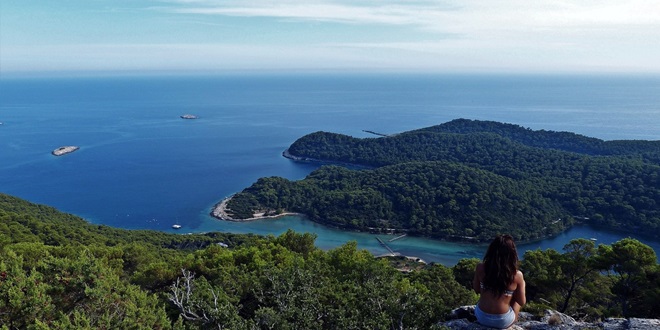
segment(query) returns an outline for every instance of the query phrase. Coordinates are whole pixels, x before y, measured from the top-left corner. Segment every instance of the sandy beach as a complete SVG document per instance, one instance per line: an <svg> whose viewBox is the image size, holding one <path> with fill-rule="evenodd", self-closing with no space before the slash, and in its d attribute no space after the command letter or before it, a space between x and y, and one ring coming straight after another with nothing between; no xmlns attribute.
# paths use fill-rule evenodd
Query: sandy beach
<svg viewBox="0 0 660 330"><path fill-rule="evenodd" d="M237 219L230 216L230 209L226 206L233 196L233 195L222 200L222 201L215 205L211 213L212 216L219 219L229 221L234 221L239 222L248 221L277 218L285 216L298 215L302 214L291 212L284 212L274 215L265 215L265 213L254 213L252 217L244 219Z"/></svg>

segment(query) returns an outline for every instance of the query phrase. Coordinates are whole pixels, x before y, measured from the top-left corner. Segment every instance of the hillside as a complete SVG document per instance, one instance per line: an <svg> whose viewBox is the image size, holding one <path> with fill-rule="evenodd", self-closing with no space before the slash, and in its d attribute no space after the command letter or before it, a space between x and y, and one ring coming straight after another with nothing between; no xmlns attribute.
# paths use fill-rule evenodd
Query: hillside
<svg viewBox="0 0 660 330"><path fill-rule="evenodd" d="M476 303L477 296L470 289L476 259L463 259L453 267L419 264L412 270L400 268L403 260L374 257L351 242L330 251L319 250L314 244L314 235L288 232L278 237L257 237L252 235L210 234L175 235L148 231L130 231L89 224L77 217L0 193L0 329L342 329L355 328L376 329L413 328L430 329L446 319L453 308ZM583 320L594 320L612 316L660 317L658 302L660 270L654 250L636 240L625 239L610 245L595 246L590 240L575 240L566 245L563 254L553 250L526 252L521 264L527 283L527 312L541 316L546 308L556 309ZM213 243L228 242L228 248Z"/></svg>
<svg viewBox="0 0 660 330"><path fill-rule="evenodd" d="M356 230L388 228L436 238L455 238L486 240L499 232L512 232L517 239L533 239L554 234L580 221L617 230L640 231L652 237L660 237L660 157L660 141L604 141L567 132L535 131L510 124L463 120L456 120L445 124L384 137L359 139L344 135L324 132L311 133L295 141L288 150L288 156L298 160L312 160L371 166L370 170L342 170L322 167L301 181L291 182L277 178L264 178L235 196L228 205L238 217L248 217L255 209L286 210L307 214L314 221Z"/></svg>
<svg viewBox="0 0 660 330"><path fill-rule="evenodd" d="M312 220L329 225L351 230L368 231L397 231L421 236L488 241L497 233L507 232L525 241L558 233L573 224L573 218L559 204L544 196L542 191L530 180L514 180L494 173L455 163L438 162L414 162L381 167L374 170L357 171L335 166L326 166L315 171L302 181L293 182L280 178L262 178L229 201L229 206L235 217L250 217L255 209L287 210L302 213Z"/></svg>
<svg viewBox="0 0 660 330"><path fill-rule="evenodd" d="M625 155L643 155L651 162L660 163L660 141L626 140L607 141L570 132L561 132L546 130L532 130L518 125L489 121L480 121L464 119L458 119L420 130L425 131L445 133L457 133L464 134L481 132L486 133L493 133L528 146L549 149L554 149L598 156Z"/></svg>
<svg viewBox="0 0 660 330"><path fill-rule="evenodd" d="M93 225L81 218L70 214L60 212L51 207L33 203L8 195L0 193L0 218L4 221L0 222L0 245L19 243L38 242L48 245L59 246L74 244L87 245L114 246L136 242L148 244L155 247L173 250L182 250L197 249L221 242L232 245L239 245L247 243L255 239L255 235L238 235L227 233L212 233L192 235L173 235L157 231L145 230L124 230L102 225Z"/></svg>
<svg viewBox="0 0 660 330"><path fill-rule="evenodd" d="M393 322L427 328L439 321L455 306L474 303L475 295L456 281L450 268L440 265L415 267L423 269L413 275L398 271L385 259L376 259L366 250L358 250L354 242L327 252L314 247L314 235L288 232L276 238L215 233L183 235L164 234L153 231L132 231L92 225L77 217L0 193L0 329L206 329L211 328L244 329L296 329L390 328ZM224 248L214 242L226 242L230 247ZM392 264L400 264L402 260L392 260Z"/></svg>

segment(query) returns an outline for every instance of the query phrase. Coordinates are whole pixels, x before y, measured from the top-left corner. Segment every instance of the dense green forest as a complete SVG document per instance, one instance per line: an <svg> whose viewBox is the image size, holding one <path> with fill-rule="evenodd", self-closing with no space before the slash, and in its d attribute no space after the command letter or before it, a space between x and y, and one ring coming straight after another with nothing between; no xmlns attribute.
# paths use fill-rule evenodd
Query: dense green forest
<svg viewBox="0 0 660 330"><path fill-rule="evenodd" d="M235 196L228 205L235 218L248 218L257 210L276 212L284 210L303 213L314 221L355 230L376 229L390 229L437 238L468 239L484 241L498 233L508 232L523 240L545 237L566 229L578 221L617 230L642 232L656 239L660 234L660 141L604 141L566 132L536 131L509 124L459 119L440 125L385 137L361 139L335 133L317 132L298 139L288 148L287 156L296 159L355 164L371 167L363 170L322 167L303 180L292 182L279 178L264 178Z"/></svg>
<svg viewBox="0 0 660 330"><path fill-rule="evenodd" d="M469 289L477 259L464 259L452 267L435 264L426 265L394 258L376 258L351 242L327 252L314 246L315 236L289 231L278 237L213 233L209 234L175 235L151 231L131 231L90 224L77 217L0 193L0 329L433 329L455 307L476 302L477 296ZM549 307L589 320L612 316L660 317L660 267L653 249L635 240L625 239L610 245L595 246L590 240L574 240L561 251L527 251L521 264L527 282L528 304L524 309L535 314Z"/></svg>
<svg viewBox="0 0 660 330"><path fill-rule="evenodd" d="M312 220L352 230L371 231L394 229L411 234L442 238L451 237L464 239L468 237L482 241L492 239L494 233L508 232L520 239L535 239L547 235L558 233L573 222L571 215L563 210L559 204L544 196L541 190L531 182L516 180L459 164L439 162L416 162L382 167L374 170L357 171L335 166L326 166L310 174L305 180L293 182L280 178L263 178L241 193L234 196L228 205L236 215L252 216L253 210L266 207L278 210L292 210L303 213Z"/></svg>

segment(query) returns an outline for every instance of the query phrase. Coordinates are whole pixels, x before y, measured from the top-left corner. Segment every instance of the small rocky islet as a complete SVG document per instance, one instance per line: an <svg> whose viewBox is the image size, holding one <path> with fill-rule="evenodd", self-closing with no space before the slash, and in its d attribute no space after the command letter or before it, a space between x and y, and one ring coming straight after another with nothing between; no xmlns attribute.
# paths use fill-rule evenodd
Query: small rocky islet
<svg viewBox="0 0 660 330"><path fill-rule="evenodd" d="M55 149L50 153L55 156L60 156L68 154L73 152L79 149L79 147L77 146L63 146L56 149Z"/></svg>

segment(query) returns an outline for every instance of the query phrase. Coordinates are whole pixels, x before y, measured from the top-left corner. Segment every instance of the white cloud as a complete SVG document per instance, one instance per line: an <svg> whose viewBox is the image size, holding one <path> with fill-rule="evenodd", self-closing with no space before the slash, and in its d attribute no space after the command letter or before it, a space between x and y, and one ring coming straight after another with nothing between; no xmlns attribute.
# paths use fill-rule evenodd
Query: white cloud
<svg viewBox="0 0 660 330"><path fill-rule="evenodd" d="M268 2L262 3L256 2L246 5L233 6L220 4L215 5L213 1L184 1L177 1L178 6L170 7L158 7L158 9L183 14L218 15L248 17L265 17L292 20L315 21L324 21L357 24L419 25L424 23L423 17L419 17L419 10L433 10L433 8L398 4L388 4L372 6L356 5L327 2L304 3L298 2L280 2L274 3Z"/></svg>
<svg viewBox="0 0 660 330"><path fill-rule="evenodd" d="M91 41L84 39L78 44L4 44L0 55L4 69L94 69L141 69L205 69L320 68L327 67L377 69L387 68L452 70L456 68L470 70L488 69L505 71L513 69L538 71L559 69L660 71L660 43L654 42L660 39L660 2L647 0L505 0L501 1L469 0L310 0L306 1L276 0L146 0L159 5L148 8L151 20L131 20L125 27L136 25L136 33L128 36L115 26L116 20L103 21L97 29L98 35L111 38ZM73 35L64 35L62 39L69 41ZM282 30L276 25L284 21ZM113 27L104 31L102 26Z"/></svg>
<svg viewBox="0 0 660 330"><path fill-rule="evenodd" d="M356 24L374 24L415 25L433 29L450 28L455 25L466 27L471 26L476 28L483 27L520 29L527 27L577 27L643 25L660 25L660 2L653 0L636 0L572 1L550 0L533 1L523 0L495 1L470 0L426 1L270 1L266 0L240 1L191 0L170 0L168 6L161 6L159 9L182 14L192 14L279 18L284 19L342 22Z"/></svg>
<svg viewBox="0 0 660 330"><path fill-rule="evenodd" d="M629 0L624 2L619 0L540 0L536 1L522 0L495 1L467 0L374 1L321 0L311 1L280 1L258 0L248 1L184 0L169 0L169 6L159 8L174 13L194 15L273 18L288 22L303 21L320 21L344 23L354 25L389 25L406 32L396 40L389 40L393 43L406 42L405 37L421 32L437 36L436 44L441 39L458 38L470 41L477 47L497 42L502 48L531 47L542 49L555 49L560 45L589 48L608 43L614 47L621 42L648 39L660 39L660 2L653 0ZM649 51L660 53L659 46L650 46Z"/></svg>

